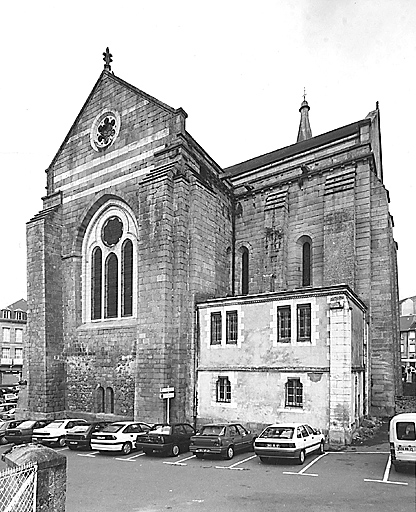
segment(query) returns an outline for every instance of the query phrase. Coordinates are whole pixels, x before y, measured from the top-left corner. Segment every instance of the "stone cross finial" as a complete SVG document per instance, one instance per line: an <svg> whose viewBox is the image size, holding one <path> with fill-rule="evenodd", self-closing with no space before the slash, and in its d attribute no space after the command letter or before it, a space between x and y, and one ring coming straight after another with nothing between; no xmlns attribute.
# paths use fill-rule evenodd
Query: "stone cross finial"
<svg viewBox="0 0 416 512"><path fill-rule="evenodd" d="M112 54L110 52L108 46L103 54L104 58L103 59L105 63L104 68L106 70L111 71Z"/></svg>

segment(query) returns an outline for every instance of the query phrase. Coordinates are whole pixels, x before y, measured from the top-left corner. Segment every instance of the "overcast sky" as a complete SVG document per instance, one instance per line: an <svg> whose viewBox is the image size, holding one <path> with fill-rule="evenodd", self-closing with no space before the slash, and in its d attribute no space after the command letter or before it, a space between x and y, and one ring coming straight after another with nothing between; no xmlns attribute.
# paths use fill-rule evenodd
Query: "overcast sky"
<svg viewBox="0 0 416 512"><path fill-rule="evenodd" d="M296 142L300 104L305 86L310 107L310 121L314 136L362 119L380 103L385 187L390 191L390 211L394 218L394 236L398 246L400 298L416 295L413 249L414 243L415 161L413 157L415 120L416 2L412 0L288 0L132 1L74 1L68 2L23 0L18 2L2 2L0 21L1 74L0 91L3 112L0 127L0 201L2 249L0 253L0 308L26 297L26 223L41 209L46 183L45 172L103 69L102 53L108 45L113 56L112 69L116 75L175 108L181 107L188 113L187 130L219 165L226 167Z"/></svg>

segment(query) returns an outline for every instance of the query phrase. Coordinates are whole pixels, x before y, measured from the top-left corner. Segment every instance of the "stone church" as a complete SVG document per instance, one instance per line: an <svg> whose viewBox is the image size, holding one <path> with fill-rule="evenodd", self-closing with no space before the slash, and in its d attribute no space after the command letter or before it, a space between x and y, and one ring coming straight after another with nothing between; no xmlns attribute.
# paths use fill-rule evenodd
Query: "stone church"
<svg viewBox="0 0 416 512"><path fill-rule="evenodd" d="M283 419L304 419L329 433L336 442L347 442L352 431L365 414L393 414L395 395L400 392L397 264L388 193L383 184L379 107L359 121L313 138L305 99L301 104L298 142L223 170L186 130L186 111L173 108L115 76L111 69L111 56L107 49L104 69L47 170L47 190L42 209L27 224L28 268L28 320L25 352L27 386L20 405L20 414L133 419L155 422L167 420L167 401L160 397L161 388L174 387L174 398L170 399L169 419L193 421L238 420L254 427Z"/></svg>

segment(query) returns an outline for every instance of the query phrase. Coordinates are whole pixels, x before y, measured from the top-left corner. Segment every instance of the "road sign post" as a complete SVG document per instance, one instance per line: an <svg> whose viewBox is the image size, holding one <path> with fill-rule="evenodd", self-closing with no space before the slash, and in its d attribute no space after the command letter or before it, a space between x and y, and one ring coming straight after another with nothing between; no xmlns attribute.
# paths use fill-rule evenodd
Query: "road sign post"
<svg viewBox="0 0 416 512"><path fill-rule="evenodd" d="M167 421L169 424L170 420L170 400L175 397L175 394L174 387L167 387L163 388L160 388L160 395L159 395L161 399L165 399L167 400L166 407L167 417Z"/></svg>

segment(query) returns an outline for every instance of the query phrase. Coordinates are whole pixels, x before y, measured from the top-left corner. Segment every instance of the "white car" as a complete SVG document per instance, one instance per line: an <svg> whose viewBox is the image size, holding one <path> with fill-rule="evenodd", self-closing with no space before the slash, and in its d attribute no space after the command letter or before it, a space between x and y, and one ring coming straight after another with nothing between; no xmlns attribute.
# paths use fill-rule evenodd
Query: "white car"
<svg viewBox="0 0 416 512"><path fill-rule="evenodd" d="M34 429L32 436L32 442L48 445L48 444L53 445L65 446L65 437L68 431L78 425L85 424L87 420L78 418L72 418L68 419L57 419L40 429Z"/></svg>
<svg viewBox="0 0 416 512"><path fill-rule="evenodd" d="M307 454L314 452L324 453L325 436L319 431L306 424L298 423L282 423L270 425L265 428L255 440L253 449L262 462L266 462L273 458L282 459L292 459L296 460L298 464L303 464Z"/></svg>
<svg viewBox="0 0 416 512"><path fill-rule="evenodd" d="M136 444L137 438L146 433L150 430L151 426L145 423L130 421L121 421L119 422L115 422L107 426L101 431L92 434L91 441L91 446L92 450L105 451L120 451L124 454L129 454L132 450L136 448Z"/></svg>

